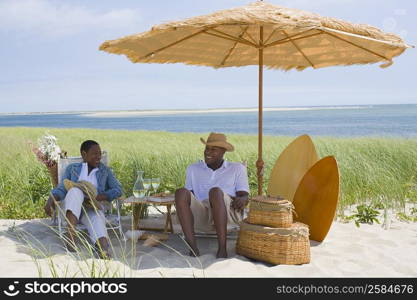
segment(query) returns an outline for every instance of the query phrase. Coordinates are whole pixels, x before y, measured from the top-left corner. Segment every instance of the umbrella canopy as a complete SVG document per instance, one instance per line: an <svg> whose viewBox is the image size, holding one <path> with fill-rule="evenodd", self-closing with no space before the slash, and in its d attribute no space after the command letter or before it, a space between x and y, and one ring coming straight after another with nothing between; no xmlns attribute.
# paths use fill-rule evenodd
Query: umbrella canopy
<svg viewBox="0 0 417 300"><path fill-rule="evenodd" d="M397 35L386 33L372 26L361 24L355 24L296 9L290 9L259 1L242 7L220 11L210 14L155 26L149 31L105 42L100 46L100 50L117 54L125 54L133 63L181 63L214 67L215 68L259 65L259 155L257 163L258 173L258 195L262 192L263 163L262 156L262 82L263 66L274 69L290 70L294 68L301 71L308 67L317 68L340 65L365 64L382 62L381 67L391 66L393 57L400 55L409 46Z"/></svg>

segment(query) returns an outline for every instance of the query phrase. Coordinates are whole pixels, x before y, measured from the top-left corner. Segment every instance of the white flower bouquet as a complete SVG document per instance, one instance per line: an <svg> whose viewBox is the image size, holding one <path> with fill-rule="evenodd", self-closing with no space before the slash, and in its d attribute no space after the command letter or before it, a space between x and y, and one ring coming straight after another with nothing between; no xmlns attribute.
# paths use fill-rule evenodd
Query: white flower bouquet
<svg viewBox="0 0 417 300"><path fill-rule="evenodd" d="M66 152L61 150L57 143L57 139L54 135L46 134L37 140L38 147L34 147L31 142L32 150L38 160L46 166L51 175L54 186L58 185L57 184L57 167L58 159L66 157Z"/></svg>
<svg viewBox="0 0 417 300"><path fill-rule="evenodd" d="M59 158L63 156L60 148L57 144L57 139L55 136L47 134L38 139L38 147L31 147L36 156L39 161L49 168L57 164Z"/></svg>

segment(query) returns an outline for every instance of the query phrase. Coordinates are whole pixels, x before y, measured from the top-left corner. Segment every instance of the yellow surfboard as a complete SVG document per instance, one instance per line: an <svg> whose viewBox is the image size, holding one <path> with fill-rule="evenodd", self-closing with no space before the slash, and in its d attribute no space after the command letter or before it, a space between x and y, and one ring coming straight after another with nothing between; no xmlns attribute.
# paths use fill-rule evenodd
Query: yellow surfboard
<svg viewBox="0 0 417 300"><path fill-rule="evenodd" d="M295 193L293 203L295 207L296 215L294 216L295 220L308 225L310 230L310 239L321 242L326 236L330 228L334 218L339 195L339 172L337 163L334 156L327 156L313 165L303 177Z"/></svg>
<svg viewBox="0 0 417 300"><path fill-rule="evenodd" d="M297 138L285 148L278 158L271 172L268 187L267 194L275 197L280 196L290 201L293 201L294 194L303 176L318 160L317 152L311 138L307 135L302 135Z"/></svg>

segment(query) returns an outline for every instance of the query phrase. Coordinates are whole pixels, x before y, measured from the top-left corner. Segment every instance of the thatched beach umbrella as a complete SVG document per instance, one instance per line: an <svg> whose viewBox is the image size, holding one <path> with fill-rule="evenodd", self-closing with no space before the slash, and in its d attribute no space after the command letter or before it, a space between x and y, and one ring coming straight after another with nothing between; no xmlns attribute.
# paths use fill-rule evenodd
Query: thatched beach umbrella
<svg viewBox="0 0 417 300"><path fill-rule="evenodd" d="M382 62L381 68L391 66L393 57L400 55L409 46L397 35L387 33L368 25L349 23L335 18L323 17L317 14L295 9L286 8L259 1L242 7L220 11L210 14L155 26L149 31L105 42L100 46L100 50L125 55L134 63L181 63L219 68L259 65L259 113L257 174L258 178L258 193L261 194L263 181L262 134L263 93L262 88L263 67L286 70L295 69L301 71L308 67L317 68L340 65L365 64Z"/></svg>

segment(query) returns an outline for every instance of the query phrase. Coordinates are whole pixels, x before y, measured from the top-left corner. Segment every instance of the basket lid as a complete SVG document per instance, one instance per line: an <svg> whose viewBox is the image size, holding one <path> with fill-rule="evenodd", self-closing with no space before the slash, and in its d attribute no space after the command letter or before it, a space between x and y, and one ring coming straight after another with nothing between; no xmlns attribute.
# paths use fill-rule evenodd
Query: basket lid
<svg viewBox="0 0 417 300"><path fill-rule="evenodd" d="M285 205L290 203L290 201L279 196L275 197L271 196L266 196L260 195L262 196L256 196L251 198L250 200L259 202L272 204Z"/></svg>

